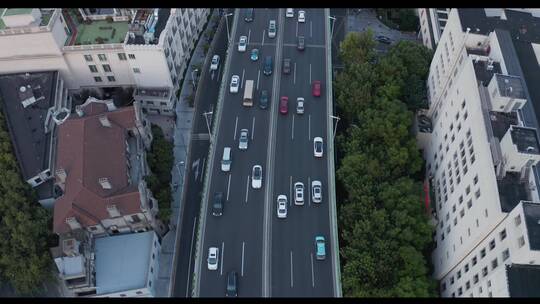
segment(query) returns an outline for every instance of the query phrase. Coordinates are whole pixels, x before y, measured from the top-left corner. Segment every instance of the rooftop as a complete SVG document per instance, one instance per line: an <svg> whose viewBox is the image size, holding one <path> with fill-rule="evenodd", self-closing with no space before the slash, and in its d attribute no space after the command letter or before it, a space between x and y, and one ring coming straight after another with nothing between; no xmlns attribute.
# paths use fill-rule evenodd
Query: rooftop
<svg viewBox="0 0 540 304"><path fill-rule="evenodd" d="M151 253L155 234L153 230L148 232L127 234L122 235L99 238L95 240L96 272L96 288L97 294L105 294L140 288L144 288L147 285L148 277L149 264L151 260Z"/></svg>
<svg viewBox="0 0 540 304"><path fill-rule="evenodd" d="M502 212L509 212L523 200L526 201L530 199L528 193L528 182L521 182L520 173L506 172L506 176L502 179L497 181Z"/></svg>
<svg viewBox="0 0 540 304"><path fill-rule="evenodd" d="M483 83L483 85L487 87L495 73L501 73L501 68L500 63L496 62L492 62L491 66L487 61L479 60L478 61L474 60L473 61L473 65L475 72L476 77L478 81Z"/></svg>
<svg viewBox="0 0 540 304"><path fill-rule="evenodd" d="M530 203L523 203L524 214L525 216L525 220L527 228L529 240L531 250L540 250L540 204Z"/></svg>
<svg viewBox="0 0 540 304"><path fill-rule="evenodd" d="M157 44L161 33L164 29L170 16L170 9L162 8L158 9L139 9L129 27L129 35L126 44ZM153 37L153 39L147 38L149 42L145 41L145 37Z"/></svg>
<svg viewBox="0 0 540 304"><path fill-rule="evenodd" d="M537 138L537 133L536 129L513 126L511 129L511 134L512 140L517 147L518 152L522 153L535 154L540 154L540 145Z"/></svg>
<svg viewBox="0 0 540 304"><path fill-rule="evenodd" d="M31 8L9 8L8 10L7 8L4 14L5 16L22 15L29 14L31 13L33 9Z"/></svg>
<svg viewBox="0 0 540 304"><path fill-rule="evenodd" d="M525 265L514 264L506 266L506 272L508 279L508 289L510 297L540 297L540 288L537 287L540 286L540 266L536 265Z"/></svg>
<svg viewBox="0 0 540 304"><path fill-rule="evenodd" d="M512 124L513 125L518 125L519 121L516 112L512 112L508 113L502 112L491 111L489 112L491 124L494 136L498 138L500 142Z"/></svg>
<svg viewBox="0 0 540 304"><path fill-rule="evenodd" d="M501 96L509 97L511 98L526 99L524 90L521 79L520 77L500 74L495 74L496 79L499 89Z"/></svg>
<svg viewBox="0 0 540 304"><path fill-rule="evenodd" d="M49 167L49 157L52 133L45 133L45 122L49 108L54 107L55 102L54 98L58 74L57 72L40 72L38 73L25 73L4 75L0 75L0 95L9 130L17 159L20 166L23 177L26 180L35 176ZM23 101L29 103L25 108Z"/></svg>
<svg viewBox="0 0 540 304"><path fill-rule="evenodd" d="M75 29L72 28L72 37L66 41L69 46L73 44L78 45L103 44L123 43L128 29L129 21L116 21L110 22L106 20L97 20L80 21L80 14L78 10L68 9L68 13L63 15L67 16L69 27L75 27Z"/></svg>

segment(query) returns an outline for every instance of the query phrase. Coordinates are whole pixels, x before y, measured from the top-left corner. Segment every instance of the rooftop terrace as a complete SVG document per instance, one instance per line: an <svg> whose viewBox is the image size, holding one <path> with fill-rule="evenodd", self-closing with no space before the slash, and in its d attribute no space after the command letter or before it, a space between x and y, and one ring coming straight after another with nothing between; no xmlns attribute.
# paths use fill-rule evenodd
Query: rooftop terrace
<svg viewBox="0 0 540 304"><path fill-rule="evenodd" d="M101 44L123 43L128 30L129 21L121 21L93 20L83 21L77 10L69 9L67 14L64 14L72 32L71 38L67 40L67 45L78 45Z"/></svg>
<svg viewBox="0 0 540 304"><path fill-rule="evenodd" d="M520 173L507 172L505 177L502 179L497 181L502 212L509 212L523 200L525 201L529 200L528 191L528 182L521 182L520 177Z"/></svg>
<svg viewBox="0 0 540 304"><path fill-rule="evenodd" d="M521 153L536 154L540 154L540 145L537 138L537 134L536 129L513 126L511 130L511 134L512 140L516 145L519 152Z"/></svg>

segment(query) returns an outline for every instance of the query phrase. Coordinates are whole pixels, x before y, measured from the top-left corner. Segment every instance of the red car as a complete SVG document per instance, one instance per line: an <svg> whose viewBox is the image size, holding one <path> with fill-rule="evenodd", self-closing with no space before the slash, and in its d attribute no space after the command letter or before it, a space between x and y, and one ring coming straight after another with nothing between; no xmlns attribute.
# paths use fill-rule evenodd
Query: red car
<svg viewBox="0 0 540 304"><path fill-rule="evenodd" d="M317 80L314 80L312 84L312 92L313 96L318 97L321 95L321 82Z"/></svg>
<svg viewBox="0 0 540 304"><path fill-rule="evenodd" d="M288 112L288 97L286 96L282 96L280 100L279 111L282 114L287 114Z"/></svg>

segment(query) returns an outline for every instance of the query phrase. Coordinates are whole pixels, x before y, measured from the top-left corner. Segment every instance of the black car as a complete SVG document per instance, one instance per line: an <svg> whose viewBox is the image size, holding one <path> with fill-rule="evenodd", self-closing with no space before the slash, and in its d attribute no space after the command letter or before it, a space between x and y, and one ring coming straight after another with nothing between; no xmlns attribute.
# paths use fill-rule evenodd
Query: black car
<svg viewBox="0 0 540 304"><path fill-rule="evenodd" d="M268 106L268 91L266 90L262 90L260 96L259 103L259 107L262 109L266 109Z"/></svg>
<svg viewBox="0 0 540 304"><path fill-rule="evenodd" d="M283 67L282 67L284 75L285 74L290 74L291 72L291 59L287 58L283 59Z"/></svg>
<svg viewBox="0 0 540 304"><path fill-rule="evenodd" d="M375 37L375 40L381 43L387 44L391 44L391 39L388 37L381 35L379 35Z"/></svg>
<svg viewBox="0 0 540 304"><path fill-rule="evenodd" d="M305 37L303 36L298 36L297 41L297 48L299 51L303 51L305 48Z"/></svg>
<svg viewBox="0 0 540 304"><path fill-rule="evenodd" d="M238 281L237 273L234 271L228 273L227 277L226 294L227 297L237 297Z"/></svg>
<svg viewBox="0 0 540 304"><path fill-rule="evenodd" d="M217 217L217 216L221 216L223 212L223 193L221 192L216 192L214 195L214 197L212 207L212 214Z"/></svg>
<svg viewBox="0 0 540 304"><path fill-rule="evenodd" d="M265 59L264 63L263 74L267 76L272 74L273 66L273 61L271 56L266 56Z"/></svg>
<svg viewBox="0 0 540 304"><path fill-rule="evenodd" d="M254 9L252 8L247 8L246 10L245 8L244 14L245 18L243 19L247 22L249 22L253 21Z"/></svg>

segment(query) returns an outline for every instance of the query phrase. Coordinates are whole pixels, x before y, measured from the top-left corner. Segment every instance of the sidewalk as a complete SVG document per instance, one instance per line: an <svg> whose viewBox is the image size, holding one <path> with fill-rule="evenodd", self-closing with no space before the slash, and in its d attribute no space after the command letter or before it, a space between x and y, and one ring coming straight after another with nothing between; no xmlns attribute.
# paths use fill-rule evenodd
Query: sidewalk
<svg viewBox="0 0 540 304"><path fill-rule="evenodd" d="M176 104L176 118L175 127L173 135L174 141L174 167L172 172L173 190L172 213L171 218L170 231L162 238L161 251L159 259L159 268L158 279L156 282L156 297L169 297L170 291L170 285L173 263L173 258L175 254L175 244L177 229L176 225L180 216L180 209L184 179L184 173L186 168L187 152L190 141L191 130L194 112L195 108L189 106L186 98L195 92L191 81L193 65L203 65L205 60L203 46L206 41L204 33L210 31L215 24L213 17L219 14L217 9L215 9L205 30L200 33L200 38L193 54L190 59L182 86L179 100Z"/></svg>

